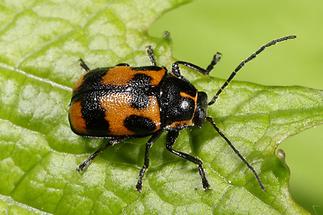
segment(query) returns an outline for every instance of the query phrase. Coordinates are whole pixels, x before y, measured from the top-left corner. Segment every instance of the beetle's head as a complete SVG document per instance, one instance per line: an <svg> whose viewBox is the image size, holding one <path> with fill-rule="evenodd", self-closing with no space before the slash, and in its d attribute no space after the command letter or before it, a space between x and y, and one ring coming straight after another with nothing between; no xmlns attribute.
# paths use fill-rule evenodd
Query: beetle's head
<svg viewBox="0 0 323 215"><path fill-rule="evenodd" d="M207 99L207 94L204 92L198 92L197 103L196 109L194 114L193 121L194 125L200 127L202 125L206 118L207 114L207 108L208 104Z"/></svg>

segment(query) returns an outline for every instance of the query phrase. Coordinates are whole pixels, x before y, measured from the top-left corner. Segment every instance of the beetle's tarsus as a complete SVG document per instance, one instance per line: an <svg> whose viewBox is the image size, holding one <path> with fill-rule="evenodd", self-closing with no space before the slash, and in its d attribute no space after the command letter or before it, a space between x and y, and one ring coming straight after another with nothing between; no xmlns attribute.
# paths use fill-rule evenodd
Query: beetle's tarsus
<svg viewBox="0 0 323 215"><path fill-rule="evenodd" d="M142 181L139 182L138 180L138 183L136 185L136 189L138 192L142 192Z"/></svg>

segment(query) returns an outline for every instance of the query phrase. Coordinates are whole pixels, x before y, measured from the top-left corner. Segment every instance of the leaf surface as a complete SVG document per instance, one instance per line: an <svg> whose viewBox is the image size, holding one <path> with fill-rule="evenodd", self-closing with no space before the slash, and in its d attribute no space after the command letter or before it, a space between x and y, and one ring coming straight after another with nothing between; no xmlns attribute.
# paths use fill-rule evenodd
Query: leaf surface
<svg viewBox="0 0 323 215"><path fill-rule="evenodd" d="M261 191L253 175L226 144L207 123L203 127L182 131L174 148L196 155L203 160L212 189L205 192L202 188L200 178L194 165L175 157L165 150L165 135L155 143L151 153L151 166L144 179L143 193L138 193L135 189L138 173L142 165L146 138L130 139L107 150L95 160L85 173L79 174L74 169L103 141L99 139L88 139L77 136L70 130L67 115L73 83L83 74L77 59L83 58L91 68L110 66L123 62L138 66L149 65L144 46L151 45L155 48L158 64L170 67L172 61L170 38L152 38L146 33L149 27L162 13L189 1L185 0L132 1L128 0L118 1L28 1L0 1L0 9L0 182L0 211L9 214L109 214L127 213L166 214L172 213L205 214L303 214L307 213L293 201L288 191L289 171L281 151L276 151L276 146L286 138L303 130L323 123L323 91L299 87L268 87L242 82L234 82L221 96L217 103L209 109L209 115L213 117L220 128L256 169L265 185L266 192ZM199 89L213 95L223 81L210 77L203 77L191 71L184 72Z"/></svg>

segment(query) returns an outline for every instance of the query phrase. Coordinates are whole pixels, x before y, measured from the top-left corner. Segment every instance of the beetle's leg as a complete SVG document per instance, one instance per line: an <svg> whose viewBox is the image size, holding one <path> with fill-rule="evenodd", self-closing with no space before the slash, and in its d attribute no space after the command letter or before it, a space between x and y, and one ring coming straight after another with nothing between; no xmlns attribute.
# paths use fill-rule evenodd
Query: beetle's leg
<svg viewBox="0 0 323 215"><path fill-rule="evenodd" d="M150 150L155 140L160 136L162 132L160 131L158 132L153 134L150 138L146 144L145 155L144 160L144 164L139 173L138 181L136 185L136 188L138 192L141 192L142 188L142 180L147 169L148 169L149 165L149 156Z"/></svg>
<svg viewBox="0 0 323 215"><path fill-rule="evenodd" d="M198 165L198 170L202 180L202 184L204 189L208 189L210 185L209 184L207 178L206 180L205 172L202 165L202 161L199 159L191 155L173 149L173 144L174 144L177 137L178 137L179 131L169 131L167 134L167 139L166 148L172 153L184 159L194 163Z"/></svg>
<svg viewBox="0 0 323 215"><path fill-rule="evenodd" d="M183 65L189 68L201 73L205 75L208 75L209 73L219 61L220 60L222 55L221 54L220 52L217 52L213 57L210 63L207 67L206 69L200 67L194 64L188 62L182 61L176 61L176 62L172 64L172 73L176 76L180 78L182 78L182 76L180 73L179 65Z"/></svg>
<svg viewBox="0 0 323 215"><path fill-rule="evenodd" d="M108 147L112 145L116 144L121 141L118 139L110 139L107 141L108 140L104 140L104 141L97 150L93 153L85 160L75 169L79 172L80 172L84 171L91 163L95 158L96 157Z"/></svg>
<svg viewBox="0 0 323 215"><path fill-rule="evenodd" d="M87 73L88 71L89 73L90 69L86 64L83 59L80 58L79 61L80 61L80 65Z"/></svg>
<svg viewBox="0 0 323 215"><path fill-rule="evenodd" d="M151 45L149 45L146 47L146 51L150 61L153 66L157 66L157 65L154 54L153 49Z"/></svg>
<svg viewBox="0 0 323 215"><path fill-rule="evenodd" d="M234 146L231 142L221 131L216 125L214 121L211 117L206 117L206 119L214 128L223 139L224 139L237 155L246 165L252 172L254 175L258 183L261 188L261 189L265 191L264 185L263 184L260 178L254 168L249 163L241 154Z"/></svg>

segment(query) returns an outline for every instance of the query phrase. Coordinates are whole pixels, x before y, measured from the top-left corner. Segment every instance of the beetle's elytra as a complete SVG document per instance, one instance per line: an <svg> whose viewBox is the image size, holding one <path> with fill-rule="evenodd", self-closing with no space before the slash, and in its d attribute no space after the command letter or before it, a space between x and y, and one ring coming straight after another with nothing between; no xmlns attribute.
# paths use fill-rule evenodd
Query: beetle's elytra
<svg viewBox="0 0 323 215"><path fill-rule="evenodd" d="M207 76L221 58L220 52L215 54L210 64L204 69L189 62L177 61L173 64L170 72L164 67L157 66L152 48L147 47L147 53L152 66L132 67L124 63L111 67L98 68L91 70L81 58L80 65L87 72L76 83L74 88L69 111L69 121L72 129L76 134L84 136L107 137L108 143L104 144L78 167L78 171L85 170L94 158L107 147L128 138L150 136L146 146L144 164L140 171L136 187L138 191L142 191L142 180L149 165L149 152L152 145L162 132L167 132L166 141L166 148L172 153L197 165L204 189L209 189L209 184L201 160L189 154L173 149L173 145L178 137L179 131L185 128L194 126L199 127L206 121L210 123L218 133L228 144L254 174L260 186L264 191L264 186L255 170L240 153L226 136L219 129L211 117L207 115L207 107L213 104L241 68L248 62L254 58L266 48L279 42L296 38L292 35L273 40L261 47L257 51L241 62L211 100L207 102L207 93L198 91L186 78L181 75L179 65L183 65Z"/></svg>

